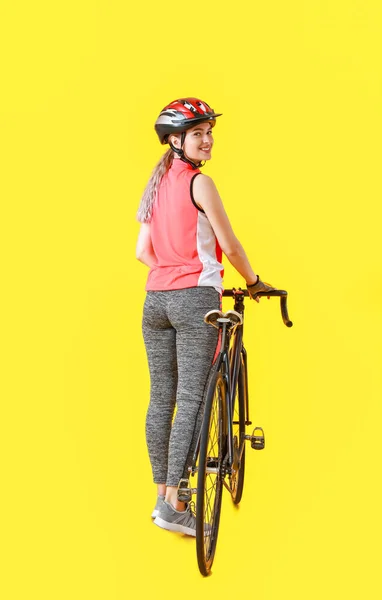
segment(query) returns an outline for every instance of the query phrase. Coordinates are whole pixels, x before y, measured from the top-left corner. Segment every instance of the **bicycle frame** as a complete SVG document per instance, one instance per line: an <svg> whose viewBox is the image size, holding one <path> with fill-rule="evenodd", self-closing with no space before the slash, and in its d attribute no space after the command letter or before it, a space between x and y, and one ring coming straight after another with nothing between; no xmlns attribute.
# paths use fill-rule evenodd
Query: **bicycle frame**
<svg viewBox="0 0 382 600"><path fill-rule="evenodd" d="M238 381L241 357L242 356L245 373L245 425L251 425L249 414L248 376L247 361L247 354L243 342L244 316L244 298L249 296L248 290L232 289L223 291L223 296L234 298L234 310L242 316L242 323L231 328L227 322L221 322L221 344L220 351L214 365L215 370L219 370L223 364L224 368L222 374L226 383L226 397L227 435L227 441L228 447L227 456L224 462L225 466L225 473L231 473L234 459L232 420L233 422L234 395ZM286 327L292 327L293 323L289 319L287 307L287 291L275 289L269 292L258 292L255 297L280 297L280 304L282 319ZM200 445L200 433L193 456L192 464L188 471L193 475L197 472L196 464ZM241 459L245 442L245 437L239 441L238 462ZM232 352L230 357L230 341L232 341L231 348Z"/></svg>
<svg viewBox="0 0 382 600"><path fill-rule="evenodd" d="M224 369L222 374L226 384L226 405L225 407L227 427L227 454L224 461L226 473L231 473L234 460L234 449L232 420L233 420L234 395L238 380L241 358L242 355L245 372L246 389L245 390L245 409L246 414L245 423L250 424L248 417L249 412L248 389L247 364L247 354L243 344L244 308L244 292L235 301L234 309L242 315L243 323L229 330L227 323L223 323L221 329L221 340L220 351L216 359L214 367L217 371L224 365ZM200 434L198 440L193 456L192 465L189 469L191 474L195 474L197 457L199 452L200 440ZM242 455L245 441L243 437L239 442L239 461ZM230 357L230 341L232 352Z"/></svg>

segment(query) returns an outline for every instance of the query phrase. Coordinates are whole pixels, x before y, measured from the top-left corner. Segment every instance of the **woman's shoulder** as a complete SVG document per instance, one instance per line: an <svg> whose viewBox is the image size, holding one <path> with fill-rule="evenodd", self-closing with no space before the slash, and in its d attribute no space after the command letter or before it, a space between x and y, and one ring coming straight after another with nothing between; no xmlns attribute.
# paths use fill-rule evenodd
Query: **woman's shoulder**
<svg viewBox="0 0 382 600"><path fill-rule="evenodd" d="M197 177L195 177L194 182L194 189L198 194L198 192L202 193L208 191L216 190L216 188L215 184L213 180L210 176L203 173L199 173Z"/></svg>
<svg viewBox="0 0 382 600"><path fill-rule="evenodd" d="M193 196L196 203L199 206L204 210L209 207L217 209L221 204L221 199L218 191L213 180L209 175L202 174L194 178Z"/></svg>

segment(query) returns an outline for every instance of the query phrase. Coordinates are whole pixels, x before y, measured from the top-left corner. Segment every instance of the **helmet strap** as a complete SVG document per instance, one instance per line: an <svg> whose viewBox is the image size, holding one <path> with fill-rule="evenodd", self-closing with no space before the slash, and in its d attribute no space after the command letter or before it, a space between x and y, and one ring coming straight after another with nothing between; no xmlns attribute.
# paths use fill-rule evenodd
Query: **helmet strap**
<svg viewBox="0 0 382 600"><path fill-rule="evenodd" d="M183 131L181 135L181 147L180 149L175 147L170 141L169 144L171 148L180 158L183 162L185 162L190 165L194 169L204 166L205 162L201 162L198 164L196 164L189 159L184 155L184 152L183 147L186 135L186 131Z"/></svg>

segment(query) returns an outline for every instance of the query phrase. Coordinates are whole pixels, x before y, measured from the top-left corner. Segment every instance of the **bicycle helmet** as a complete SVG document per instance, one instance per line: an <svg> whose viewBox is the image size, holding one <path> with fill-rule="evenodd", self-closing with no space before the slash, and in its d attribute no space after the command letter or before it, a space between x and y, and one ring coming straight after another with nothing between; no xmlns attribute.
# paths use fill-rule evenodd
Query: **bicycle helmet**
<svg viewBox="0 0 382 600"><path fill-rule="evenodd" d="M170 133L183 133L188 129L193 127L198 123L209 121L214 125L216 117L221 116L221 113L215 113L207 103L197 98L183 98L174 101L163 108L155 123L155 129L161 144L167 144Z"/></svg>

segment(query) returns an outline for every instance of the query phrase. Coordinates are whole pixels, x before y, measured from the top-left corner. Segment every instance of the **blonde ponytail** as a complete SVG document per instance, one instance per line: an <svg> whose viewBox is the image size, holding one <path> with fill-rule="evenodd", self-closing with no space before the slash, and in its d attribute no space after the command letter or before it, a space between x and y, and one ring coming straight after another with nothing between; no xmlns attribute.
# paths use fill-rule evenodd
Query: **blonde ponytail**
<svg viewBox="0 0 382 600"><path fill-rule="evenodd" d="M147 184L141 199L137 214L137 220L142 223L146 223L150 222L157 188L159 185L163 176L170 168L173 162L174 154L171 147L161 158L155 167Z"/></svg>

